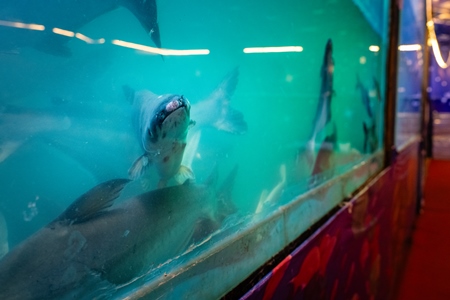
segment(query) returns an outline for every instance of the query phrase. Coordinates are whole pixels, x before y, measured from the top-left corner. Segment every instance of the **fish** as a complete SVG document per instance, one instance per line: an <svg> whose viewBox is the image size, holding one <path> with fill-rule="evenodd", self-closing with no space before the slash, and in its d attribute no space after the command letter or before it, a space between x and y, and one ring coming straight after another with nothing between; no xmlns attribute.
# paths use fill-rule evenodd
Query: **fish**
<svg viewBox="0 0 450 300"><path fill-rule="evenodd" d="M365 108L368 115L371 120L374 116L374 114L372 109L371 102L369 92L369 91L364 85L361 80L359 76L357 76L357 80L356 89L359 89L361 94L361 98L364 108Z"/></svg>
<svg viewBox="0 0 450 300"><path fill-rule="evenodd" d="M63 114L53 113L36 109L31 109L10 105L0 105L0 163L4 161L14 153L17 149L31 138L42 134L68 130L71 125L71 119L67 116Z"/></svg>
<svg viewBox="0 0 450 300"><path fill-rule="evenodd" d="M188 134L188 139L186 148L181 163L181 168L184 168L188 170L192 170L192 164L194 159L197 155L198 146L200 141L201 135L201 131L197 130L191 134ZM189 177L185 176L190 172L178 172L174 178L176 182L185 182L185 180L195 180L195 173L193 173L194 178Z"/></svg>
<svg viewBox="0 0 450 300"><path fill-rule="evenodd" d="M66 44L70 39L70 37L53 33L53 28L58 28L76 33L80 28L102 15L121 7L128 9L139 21L143 28L150 36L155 45L161 49L161 40L159 27L157 19L157 9L156 0L105 0L101 1L89 0L71 1L73 0L49 0L44 2L37 0L4 0L0 5L0 20L8 26L0 26L0 35L3 37L0 46L0 52L13 52L24 47L30 46L36 49L49 54L57 56L67 57L71 56L71 51ZM34 24L46 26L44 31L17 29L10 26L11 22L19 22L29 24Z"/></svg>
<svg viewBox="0 0 450 300"><path fill-rule="evenodd" d="M236 173L234 168L219 189L213 188L219 175L215 167L208 179L202 184L194 184L188 180L183 184L150 191L124 200L117 204L113 204L130 180L126 179L113 179L99 184L79 197L57 218L15 247L0 260L0 299L60 299L68 294L83 290L83 285L93 278L100 278L101 282L116 285L126 284L135 279L157 269L160 265L187 250L192 243L206 239L220 227L224 216L215 208L224 207L221 203L232 202L229 198Z"/></svg>
<svg viewBox="0 0 450 300"><path fill-rule="evenodd" d="M310 136L306 144L306 150L302 147L299 149L297 157L297 165L299 160L299 156L306 156L309 163L311 164L315 161L316 139L319 134L323 131L332 119L331 110L331 103L334 91L333 90L333 82L334 68L333 51L332 40L328 38L325 48L322 64L320 71L321 81L321 85L318 104L313 122L313 128Z"/></svg>
<svg viewBox="0 0 450 300"><path fill-rule="evenodd" d="M221 131L237 135L242 135L246 133L248 129L243 113L237 110L231 106L230 101L233 96L237 86L239 77L239 68L237 67L228 72L214 90L209 94L207 98L199 101L194 101L191 117L196 123L196 128L211 127Z"/></svg>
<svg viewBox="0 0 450 300"><path fill-rule="evenodd" d="M317 155L312 172L312 176L325 172L332 169L334 165L333 164L333 155L335 151L337 144L337 130L336 125L337 124L333 123L333 131L329 134L326 137L323 141Z"/></svg>
<svg viewBox="0 0 450 300"><path fill-rule="evenodd" d="M286 165L282 164L279 169L280 175L280 180L277 184L270 192L270 194L267 190L263 190L260 197L257 207L255 211L255 215L261 212L266 208L271 206L277 203L281 197L282 194L286 186L287 182L286 169Z"/></svg>
<svg viewBox="0 0 450 300"><path fill-rule="evenodd" d="M371 153L378 148L377 126L376 117L374 112L372 106L369 90L365 87L361 80L359 76L357 76L357 83L356 88L360 90L362 103L366 110L369 120L363 121L363 130L364 136L363 149L363 153ZM378 99L381 99L381 96L379 92L379 86L378 82L374 79L374 83Z"/></svg>
<svg viewBox="0 0 450 300"><path fill-rule="evenodd" d="M134 161L128 173L131 179L137 179L142 175L149 165L154 165L160 177L158 185L160 188L166 186L168 180L175 176L180 170L181 163L186 145L186 140L189 128L196 123L190 119L190 113L191 107L190 103L184 96L171 94L167 95L156 95L148 91L142 91L134 95L132 102L134 107L133 120L135 130L137 131L140 144L144 153ZM193 174L187 174L188 177L193 178Z"/></svg>
<svg viewBox="0 0 450 300"><path fill-rule="evenodd" d="M372 153L376 150L378 149L378 143L377 128L375 120L372 120L372 126L371 124L370 126L368 122L363 122L364 141L363 144L363 153Z"/></svg>
<svg viewBox="0 0 450 300"><path fill-rule="evenodd" d="M374 75L372 79L376 98L378 101L378 103L381 103L382 101L381 89L380 84L376 77Z"/></svg>
<svg viewBox="0 0 450 300"><path fill-rule="evenodd" d="M211 126L219 130L235 134L244 134L247 130L247 125L241 112L236 110L228 104L237 85L238 69L236 68L225 77L208 98L191 106L190 101L182 95L157 95L148 90L135 91L127 85L123 87L125 96L133 107L133 114L132 119L135 130L138 134L138 139L144 153L134 161L128 173L130 178L134 180L142 176L150 165L154 165L160 178L158 187L165 187L172 178L195 178L191 169L181 165L184 153L188 131L195 126L199 130L203 127Z"/></svg>

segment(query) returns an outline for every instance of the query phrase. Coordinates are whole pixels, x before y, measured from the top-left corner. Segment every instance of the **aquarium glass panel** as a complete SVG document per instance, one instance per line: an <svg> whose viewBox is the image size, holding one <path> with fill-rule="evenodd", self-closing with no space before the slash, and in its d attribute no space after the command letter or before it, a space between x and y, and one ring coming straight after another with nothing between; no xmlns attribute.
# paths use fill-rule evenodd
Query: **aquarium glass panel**
<svg viewBox="0 0 450 300"><path fill-rule="evenodd" d="M397 107L396 130L395 143L398 148L408 143L411 139L418 138L420 134L422 90L423 74L423 52L425 39L424 35L425 25L425 1L417 0L404 0L400 12L399 44L398 51L398 72Z"/></svg>
<svg viewBox="0 0 450 300"><path fill-rule="evenodd" d="M111 0L3 0L0 4L0 285L0 299L105 299L126 298L213 299L224 295L309 228L381 169L387 27L387 0L270 1L264 0L199 1Z"/></svg>
<svg viewBox="0 0 450 300"><path fill-rule="evenodd" d="M434 158L439 159L450 159L450 126L450 67L450 60L448 59L450 51L450 41L449 37L450 27L450 5L445 1L433 1L431 7L431 1L429 7L430 13L429 15L434 23L434 26L429 28L430 32L430 39L433 40L431 49L430 58L429 83L428 88L431 105L433 127L432 131L433 137L433 149L432 153Z"/></svg>

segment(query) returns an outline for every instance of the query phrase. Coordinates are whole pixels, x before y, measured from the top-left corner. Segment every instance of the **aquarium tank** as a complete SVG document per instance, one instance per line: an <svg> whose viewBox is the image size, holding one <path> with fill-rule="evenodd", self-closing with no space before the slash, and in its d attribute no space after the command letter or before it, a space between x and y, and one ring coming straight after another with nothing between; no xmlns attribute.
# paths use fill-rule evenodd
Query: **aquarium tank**
<svg viewBox="0 0 450 300"><path fill-rule="evenodd" d="M395 143L396 147L400 149L411 142L420 138L421 122L421 110L422 88L424 65L424 57L425 29L423 25L425 23L425 1L417 0L405 0L400 13L398 59L397 93L396 112L396 126Z"/></svg>
<svg viewBox="0 0 450 300"><path fill-rule="evenodd" d="M432 112L430 118L433 124L432 129L432 153L434 159L450 159L450 154L447 149L450 147L450 132L449 128L450 116L450 101L449 103L450 93L449 87L450 79L449 57L450 43L449 35L450 29L450 3L443 1L439 1L427 2L428 16L427 20L434 21L429 23L428 30L432 44L430 58L428 88L431 110Z"/></svg>
<svg viewBox="0 0 450 300"><path fill-rule="evenodd" d="M387 0L272 1L238 0L225 1L87 0L1 0L0 5L0 260L0 299L7 299L212 299L222 297L333 209L382 168L385 77L387 46Z"/></svg>

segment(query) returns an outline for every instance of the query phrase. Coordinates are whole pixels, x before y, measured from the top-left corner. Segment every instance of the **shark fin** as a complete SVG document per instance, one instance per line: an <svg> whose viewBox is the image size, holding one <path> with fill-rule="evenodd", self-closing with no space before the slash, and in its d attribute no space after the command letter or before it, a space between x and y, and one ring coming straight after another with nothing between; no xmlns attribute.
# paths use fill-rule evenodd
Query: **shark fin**
<svg viewBox="0 0 450 300"><path fill-rule="evenodd" d="M213 125L219 130L235 134L246 134L248 127L243 115L241 112L228 106L226 109L223 109L219 118Z"/></svg>
<svg viewBox="0 0 450 300"><path fill-rule="evenodd" d="M108 208L112 205L114 200L119 197L121 192L125 186L130 180L128 179L113 179L100 184L96 186L81 196L70 205L54 222L63 221L70 221L70 223L80 223L89 219Z"/></svg>
<svg viewBox="0 0 450 300"><path fill-rule="evenodd" d="M232 97L234 93L238 83L239 69L239 67L236 67L226 75L221 82L214 91L213 94L215 94L219 93L223 95L223 97L227 98L227 99Z"/></svg>
<svg viewBox="0 0 450 300"><path fill-rule="evenodd" d="M265 197L263 205L269 205L271 206L277 203L280 199L284 191L286 184L287 177L286 170L286 166L287 165L283 164L280 167L280 181Z"/></svg>
<svg viewBox="0 0 450 300"><path fill-rule="evenodd" d="M269 193L267 189L264 189L261 193L256 210L255 209L255 214L256 214L260 213L263 209L264 206L266 202L267 197Z"/></svg>
<svg viewBox="0 0 450 300"><path fill-rule="evenodd" d="M14 153L23 143L23 141L9 141L2 144L0 144L0 163L7 159L10 155Z"/></svg>
<svg viewBox="0 0 450 300"><path fill-rule="evenodd" d="M247 123L245 122L243 114L230 106L230 101L235 91L238 82L239 68L237 67L227 74L206 100L196 104L197 109L191 111L191 118L198 121L199 124L213 126L219 130L235 134L243 134L247 132ZM205 117L205 112L208 112L207 117Z"/></svg>
<svg viewBox="0 0 450 300"><path fill-rule="evenodd" d="M129 10L138 19L142 26L145 30L150 36L155 45L159 48L161 48L161 43L160 32L157 20L157 7L156 0L120 0L119 5L123 6Z"/></svg>
<svg viewBox="0 0 450 300"><path fill-rule="evenodd" d="M243 134L247 132L247 123L245 122L243 114L239 111L234 109L230 106L229 107L229 102L234 93L238 83L239 69L237 66L232 71L227 74L222 81L212 93L212 97L218 101L218 104L222 106L221 113L216 122L213 124L217 129L235 134Z"/></svg>
<svg viewBox="0 0 450 300"><path fill-rule="evenodd" d="M181 165L187 167L187 168L192 170L192 164L194 159L197 154L198 147L201 135L201 131L200 130L196 130L194 131L190 131L188 135L187 145L186 146L182 160Z"/></svg>
<svg viewBox="0 0 450 300"><path fill-rule="evenodd" d="M161 189L167 187L167 180L165 180L161 179L161 181L160 179L157 185L157 189Z"/></svg>
<svg viewBox="0 0 450 300"><path fill-rule="evenodd" d="M181 164L179 170L176 175L175 173L174 179L177 183L178 184L182 184L187 181L195 181L195 175L192 170L192 169L186 166L182 165Z"/></svg>
<svg viewBox="0 0 450 300"><path fill-rule="evenodd" d="M68 41L68 38L63 37L63 38L58 37L60 36L56 36L54 37L48 37L39 42L35 45L35 48L40 51L48 54L57 56L62 57L70 57L72 56L72 52L68 46L64 45L64 43Z"/></svg>
<svg viewBox="0 0 450 300"><path fill-rule="evenodd" d="M133 162L133 164L128 171L128 172L130 179L134 180L138 178L144 173L147 168L148 165L150 164L149 159L144 153L142 156L141 156Z"/></svg>
<svg viewBox="0 0 450 300"><path fill-rule="evenodd" d="M154 23L153 26L153 27L150 31L150 36L155 45L159 48L161 48L161 42L160 31L158 23ZM163 60L164 62L164 56L161 56Z"/></svg>

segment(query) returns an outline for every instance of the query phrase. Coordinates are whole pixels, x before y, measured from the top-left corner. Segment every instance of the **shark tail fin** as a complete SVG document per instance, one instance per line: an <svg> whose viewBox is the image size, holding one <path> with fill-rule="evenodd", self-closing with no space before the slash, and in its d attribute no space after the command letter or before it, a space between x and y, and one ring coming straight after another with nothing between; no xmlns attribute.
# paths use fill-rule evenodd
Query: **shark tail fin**
<svg viewBox="0 0 450 300"><path fill-rule="evenodd" d="M232 200L232 192L234 184L238 169L238 165L236 165L224 181L221 186L218 190L216 194L217 201L217 205L216 220L221 223L225 218L237 212L237 209L235 205Z"/></svg>
<svg viewBox="0 0 450 300"><path fill-rule="evenodd" d="M123 85L122 88L123 92L125 96L126 101L130 103L131 104L133 104L135 96L135 90L131 88L131 87L127 85Z"/></svg>
<svg viewBox="0 0 450 300"><path fill-rule="evenodd" d="M113 179L100 184L96 186L81 196L70 205L54 222L59 221L68 221L71 223L80 223L89 219L108 208L113 204L114 200L118 198L125 185L131 180L127 179Z"/></svg>
<svg viewBox="0 0 450 300"><path fill-rule="evenodd" d="M212 125L218 129L227 132L235 134L243 134L247 132L247 124L242 113L235 109L230 106L229 102L235 91L238 81L239 72L239 68L237 67L227 74L211 95L211 99L212 99L216 102L214 106L219 109L219 114L215 121Z"/></svg>
<svg viewBox="0 0 450 300"><path fill-rule="evenodd" d="M241 112L230 107L226 108L228 109L223 110L218 120L214 123L214 127L220 130L231 133L240 135L246 133L248 128L247 124L242 113Z"/></svg>
<svg viewBox="0 0 450 300"><path fill-rule="evenodd" d="M263 209L264 205L266 204L266 200L269 194L269 191L266 189L265 189L261 192L260 196L256 210L255 209L255 214L256 214L260 213Z"/></svg>

